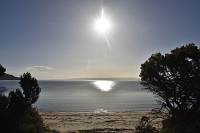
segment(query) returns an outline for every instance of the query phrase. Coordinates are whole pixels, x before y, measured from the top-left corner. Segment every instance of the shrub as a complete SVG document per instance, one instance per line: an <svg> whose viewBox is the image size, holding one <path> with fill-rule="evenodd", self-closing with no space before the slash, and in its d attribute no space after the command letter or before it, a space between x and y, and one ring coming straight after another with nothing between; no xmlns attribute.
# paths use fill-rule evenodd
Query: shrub
<svg viewBox="0 0 200 133"><path fill-rule="evenodd" d="M38 100L40 92L41 92L41 88L40 88L36 79L32 77L30 73L25 73L20 77L20 81L19 83L23 91L23 93L25 97L26 102L30 104L32 104L36 102Z"/></svg>
<svg viewBox="0 0 200 133"><path fill-rule="evenodd" d="M137 125L135 129L136 129L136 133L158 133L158 130L154 127L153 126L151 122L149 117L143 116L140 121L138 125Z"/></svg>
<svg viewBox="0 0 200 133"><path fill-rule="evenodd" d="M26 73L21 76L20 84L22 88L10 92L8 96L0 95L0 127L2 132L7 133L44 133L46 129L46 128L43 123L43 121L38 112L35 108L32 107L32 104L36 102L38 100L40 91L41 90L38 84L36 79L32 77L30 73Z"/></svg>
<svg viewBox="0 0 200 133"><path fill-rule="evenodd" d="M142 82L146 89L154 93L158 97L163 109L162 111L167 112L169 117L167 120L163 121L163 125L165 129L169 127L171 133L185 133L183 132L194 133L200 129L200 113L200 49L194 44L190 44L173 50L170 53L163 55L160 53L153 54L145 63L141 65L141 71L140 75Z"/></svg>
<svg viewBox="0 0 200 133"><path fill-rule="evenodd" d="M44 125L43 121L36 108L31 108L28 110L26 110L26 113L25 111L24 115L21 120L19 126L19 131L22 133L44 133L46 129L46 127Z"/></svg>

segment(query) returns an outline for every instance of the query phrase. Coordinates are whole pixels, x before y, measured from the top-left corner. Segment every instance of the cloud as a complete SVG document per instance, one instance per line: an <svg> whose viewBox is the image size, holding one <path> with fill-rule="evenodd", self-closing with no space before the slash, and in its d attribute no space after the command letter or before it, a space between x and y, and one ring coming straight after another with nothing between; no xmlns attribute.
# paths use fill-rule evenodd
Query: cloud
<svg viewBox="0 0 200 133"><path fill-rule="evenodd" d="M48 66L31 66L27 68L27 70L32 71L46 71L53 70L53 68Z"/></svg>

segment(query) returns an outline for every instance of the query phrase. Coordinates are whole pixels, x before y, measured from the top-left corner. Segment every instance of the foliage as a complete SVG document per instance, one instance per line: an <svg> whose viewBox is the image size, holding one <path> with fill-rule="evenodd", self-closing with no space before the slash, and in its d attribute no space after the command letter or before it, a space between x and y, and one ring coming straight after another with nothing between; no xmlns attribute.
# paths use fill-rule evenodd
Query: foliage
<svg viewBox="0 0 200 133"><path fill-rule="evenodd" d="M10 123L10 125L15 125L17 129L17 127L21 118L24 114L27 109L26 103L24 97L22 93L19 89L14 90L16 91L12 91L10 92L8 97L9 101L7 108L8 116Z"/></svg>
<svg viewBox="0 0 200 133"><path fill-rule="evenodd" d="M159 96L162 101L163 107L169 110L170 113L176 118L178 114L182 116L185 112L191 112L195 113L195 112L199 111L200 107L200 49L193 44L188 44L190 45L183 46L174 50L172 50L170 54L163 55L159 53L152 55L141 67L141 71L140 75L142 80L143 85L145 85L146 89L151 91L158 96Z"/></svg>
<svg viewBox="0 0 200 133"><path fill-rule="evenodd" d="M0 63L0 76L4 75L6 71L6 70Z"/></svg>
<svg viewBox="0 0 200 133"><path fill-rule="evenodd" d="M9 101L7 97L0 94L0 124L1 130L5 131L2 129L5 129L5 125L7 125L7 118L8 120L7 115L7 108Z"/></svg>
<svg viewBox="0 0 200 133"><path fill-rule="evenodd" d="M140 121L138 125L137 125L135 129L136 129L136 133L158 133L158 129L157 131L155 127L154 128L151 122L149 117L143 116Z"/></svg>
<svg viewBox="0 0 200 133"><path fill-rule="evenodd" d="M188 45L177 48L171 51L172 52L164 55L160 53L153 54L145 63L141 65L141 71L140 75L142 82L146 89L152 92L159 98L159 102L161 103L163 111L168 112L169 116L168 120L162 121L165 128L173 129L169 131L173 133L185 132L186 128L191 130L195 133L195 131L200 130L200 117L195 117L200 115L200 56L200 49L194 44L188 44ZM186 123L193 123L191 124L184 124Z"/></svg>
<svg viewBox="0 0 200 133"><path fill-rule="evenodd" d="M32 77L30 73L25 73L21 78L20 84L22 88L23 89L17 89L15 90L10 92L8 96L0 95L0 125L1 131L5 132L6 133L43 133L46 129L40 116L38 112L35 108L32 107L32 104L36 102L39 96L40 90L39 86L36 79Z"/></svg>
<svg viewBox="0 0 200 133"><path fill-rule="evenodd" d="M24 97L25 95L26 102L30 103L31 104L35 103L38 100L41 89L38 84L37 80L35 78L31 77L31 74L29 73L25 73L19 78L21 79L20 82L19 82L23 91Z"/></svg>
<svg viewBox="0 0 200 133"><path fill-rule="evenodd" d="M163 133L199 133L200 127L200 114L196 114L192 115L193 114L189 115L187 116L189 117L175 118L177 119L168 118L166 119L162 122L163 126L160 132Z"/></svg>
<svg viewBox="0 0 200 133"><path fill-rule="evenodd" d="M20 132L23 133L43 133L46 129L46 128L43 123L43 121L40 115L37 110L38 109L32 108L31 107L28 111L27 109L23 116L20 122L20 125L18 127Z"/></svg>

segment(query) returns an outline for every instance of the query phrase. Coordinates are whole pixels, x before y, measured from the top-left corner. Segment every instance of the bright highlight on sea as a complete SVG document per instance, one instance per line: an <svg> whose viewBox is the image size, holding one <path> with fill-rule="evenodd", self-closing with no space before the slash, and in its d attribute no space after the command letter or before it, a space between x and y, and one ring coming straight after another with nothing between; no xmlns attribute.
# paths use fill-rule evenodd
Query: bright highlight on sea
<svg viewBox="0 0 200 133"><path fill-rule="evenodd" d="M115 84L113 81L100 80L98 81L93 82L93 83L96 87L102 91L106 92L110 91Z"/></svg>

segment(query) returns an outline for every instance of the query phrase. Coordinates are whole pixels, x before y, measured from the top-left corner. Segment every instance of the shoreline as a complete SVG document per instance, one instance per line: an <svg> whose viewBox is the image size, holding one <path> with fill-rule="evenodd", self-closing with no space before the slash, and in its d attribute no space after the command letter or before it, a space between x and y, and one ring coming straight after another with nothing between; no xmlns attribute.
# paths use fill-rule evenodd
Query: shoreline
<svg viewBox="0 0 200 133"><path fill-rule="evenodd" d="M45 125L49 126L50 129L60 131L58 132L65 133L81 133L102 132L111 132L124 133L122 132L130 133L134 133L135 129L136 126L142 117L143 116L151 116L150 112L102 112L98 113L92 112L40 112L41 115L44 121Z"/></svg>

